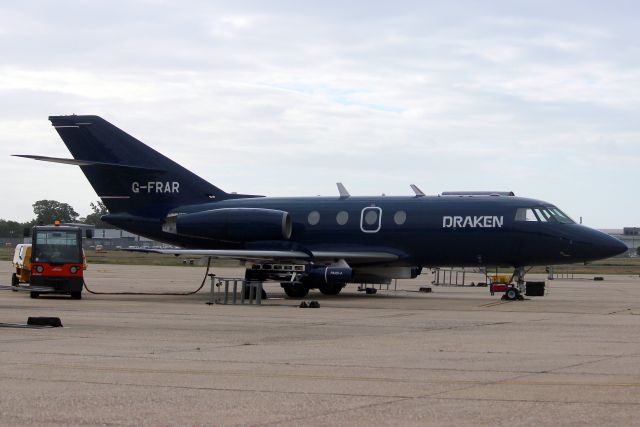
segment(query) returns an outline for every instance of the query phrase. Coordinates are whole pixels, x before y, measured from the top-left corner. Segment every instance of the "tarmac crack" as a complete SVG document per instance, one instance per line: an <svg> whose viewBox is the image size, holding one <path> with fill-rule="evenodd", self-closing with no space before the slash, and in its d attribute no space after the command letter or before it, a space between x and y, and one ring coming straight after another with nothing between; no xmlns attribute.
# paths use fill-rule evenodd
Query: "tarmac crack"
<svg viewBox="0 0 640 427"><path fill-rule="evenodd" d="M78 380L23 377L0 376L0 379L16 381L30 381L54 383L84 384L89 385L117 386L126 387L153 388L175 389L180 390L209 391L234 392L261 393L272 394L295 395L341 396L342 397L359 397L382 398L408 399L412 396L390 395L381 395L356 393L322 392L270 390L243 388L219 387L189 386L154 384L123 383L102 381Z"/></svg>
<svg viewBox="0 0 640 427"><path fill-rule="evenodd" d="M533 403L565 404L572 405L585 405L622 406L640 406L640 402L623 402L617 401L613 402L601 401L563 401L555 400L533 399L524 399L486 398L474 398L466 397L462 398L441 396L442 397L432 396L427 398L439 400L452 400L475 401L481 401L502 402L506 403L510 402Z"/></svg>
<svg viewBox="0 0 640 427"><path fill-rule="evenodd" d="M205 363L228 364L247 364L265 366L293 366L302 367L335 368L388 369L395 369L401 371L430 371L453 372L471 372L514 373L515 371L503 369L471 369L424 367L404 367L384 365L340 364L311 363L302 362L251 360L241 361L237 360L192 358L184 359L159 359L154 355L182 353L199 350L195 347L180 350L141 355L109 355L102 353L93 354L81 353L46 352L32 352L33 355L70 357L77 357L84 358L88 357L110 359L125 359L148 360L156 362L178 362L183 361ZM460 351L443 351L438 353L458 353L482 355L487 354L508 355L512 356L523 355L529 355L533 353L466 351ZM532 371L516 371L518 372L532 375L550 373L557 369L564 369L581 365L575 363L574 365L559 367L552 370ZM595 363L614 357L640 357L640 353L627 355L603 355L604 358L581 363ZM246 344L234 344L234 345L214 347L219 349L248 346ZM597 357L593 355L571 354L566 356L579 357ZM0 354L12 354L16 352L0 350ZM606 376L613 374L589 373L593 375ZM23 364L25 362L15 362ZM5 363L13 363L5 361Z"/></svg>
<svg viewBox="0 0 640 427"><path fill-rule="evenodd" d="M629 314L635 314L632 312L633 308L624 308L626 309L620 309L606 314L608 315L612 315L624 313Z"/></svg>
<svg viewBox="0 0 640 427"><path fill-rule="evenodd" d="M599 358L598 360L585 361L547 370L520 375L510 378L493 381L489 381L484 384L473 384L466 387L455 390L450 390L424 396L424 398L434 398L447 399L446 395L447 394L461 391L470 390L477 387L483 387L491 385L510 384L518 384L518 381L528 378L533 378L540 375L547 374L564 369L581 366L592 363L596 363L623 356L614 356L612 357ZM528 400L522 400L514 399L513 401L532 402L536 402L536 399ZM448 399L471 400L475 399L449 397ZM501 401L500 399L483 399L475 398L477 400ZM538 384L524 382L520 384L533 386ZM583 401L585 402L576 402L585 404L598 403L596 402ZM507 398L502 401L511 401ZM616 387L620 385L608 385ZM640 403L634 403L634 405L640 405ZM640 385L632 385L636 387L640 386Z"/></svg>
<svg viewBox="0 0 640 427"><path fill-rule="evenodd" d="M441 396L445 394L467 390L480 386L495 385L507 382L510 383L520 378L526 378L532 375L528 374L514 377L508 380L486 381L466 387L423 395L396 399L384 402L380 402L363 405L357 407L334 411L330 413L319 414L315 414L303 417L296 417L265 423L251 424L257 426L272 425L276 425L283 422L290 422L303 421L326 416L357 411L368 408L394 404L407 401L426 399L445 400L475 401L510 402L535 403L546 403L564 405L562 404L576 405L581 404L608 406L640 406L640 403L632 402L604 402L600 401L596 402L587 400L583 401L556 401L537 399L504 399L472 398L466 397L462 398ZM639 384L633 386L640 386Z"/></svg>
<svg viewBox="0 0 640 427"><path fill-rule="evenodd" d="M356 411L368 408L371 408L384 405L388 405L405 401L411 400L413 398L401 398L383 402L370 403L351 408L347 408L333 411L329 413L315 414L311 415L288 418L280 420L265 423L251 424L253 426L261 426L276 425L280 424L284 422L300 422L316 418L323 417L330 415L334 415Z"/></svg>

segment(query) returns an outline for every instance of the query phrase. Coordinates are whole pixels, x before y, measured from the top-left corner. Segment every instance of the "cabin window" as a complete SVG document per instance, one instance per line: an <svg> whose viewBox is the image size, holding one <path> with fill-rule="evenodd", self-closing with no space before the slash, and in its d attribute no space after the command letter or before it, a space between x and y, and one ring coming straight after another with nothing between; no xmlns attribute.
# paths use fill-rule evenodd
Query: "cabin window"
<svg viewBox="0 0 640 427"><path fill-rule="evenodd" d="M308 218L308 223L311 225L316 225L319 223L320 219L320 213L317 211L313 211L309 213Z"/></svg>
<svg viewBox="0 0 640 427"><path fill-rule="evenodd" d="M378 213L376 210L370 209L365 213L364 220L366 224L370 225L374 225L378 220Z"/></svg>
<svg viewBox="0 0 640 427"><path fill-rule="evenodd" d="M348 212L344 211L340 211L336 216L336 222L340 225L344 225L348 222L349 216Z"/></svg>
<svg viewBox="0 0 640 427"><path fill-rule="evenodd" d="M401 211L397 211L394 215L394 221L396 225L402 225L405 223L407 216L405 211L399 210Z"/></svg>

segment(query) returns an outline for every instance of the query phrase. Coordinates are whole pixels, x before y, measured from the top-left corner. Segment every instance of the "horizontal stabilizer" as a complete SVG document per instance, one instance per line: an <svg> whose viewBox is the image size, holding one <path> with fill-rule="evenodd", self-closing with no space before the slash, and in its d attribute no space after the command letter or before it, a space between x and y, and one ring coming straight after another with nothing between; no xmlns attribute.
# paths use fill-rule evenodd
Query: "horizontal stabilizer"
<svg viewBox="0 0 640 427"><path fill-rule="evenodd" d="M76 159L71 159L32 155L17 155L16 153L15 157L29 158L34 160L65 164L81 166L99 166L116 167L129 168L157 172L163 172L166 170L155 168L151 168L143 166L131 165L96 161Z"/></svg>

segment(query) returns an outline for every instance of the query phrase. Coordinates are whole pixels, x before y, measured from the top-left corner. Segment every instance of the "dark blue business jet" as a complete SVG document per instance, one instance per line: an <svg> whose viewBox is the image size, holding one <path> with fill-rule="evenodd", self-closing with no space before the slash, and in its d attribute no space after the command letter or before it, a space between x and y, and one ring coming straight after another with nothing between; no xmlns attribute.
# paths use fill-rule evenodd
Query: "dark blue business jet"
<svg viewBox="0 0 640 427"><path fill-rule="evenodd" d="M338 184L339 196L278 198L225 192L159 153L100 117L71 115L48 117L74 158L68 159L23 155L29 158L79 166L110 212L101 219L117 227L152 239L181 247L153 252L236 259L245 263L248 279L279 281L289 297L304 297L310 289L317 288L324 294L337 295L347 283L384 283L396 278L415 278L423 268L436 266L513 267L520 281L527 266L562 264L593 261L623 253L628 249L622 242L606 234L576 223L556 206L544 201L518 197L506 192L451 192L429 197L412 184L414 196L388 197L351 197L342 184Z"/></svg>

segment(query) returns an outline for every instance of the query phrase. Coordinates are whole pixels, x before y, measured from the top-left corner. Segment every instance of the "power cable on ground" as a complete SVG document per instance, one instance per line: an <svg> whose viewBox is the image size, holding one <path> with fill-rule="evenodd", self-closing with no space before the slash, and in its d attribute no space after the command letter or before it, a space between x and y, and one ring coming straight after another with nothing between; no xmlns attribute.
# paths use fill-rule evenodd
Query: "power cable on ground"
<svg viewBox="0 0 640 427"><path fill-rule="evenodd" d="M167 292L159 293L137 292L99 292L91 290L83 279L83 285L85 290L91 294L102 295L148 295L171 296L183 296L196 294L198 292L203 288L206 282L208 274L210 269L211 258L209 256L206 269L205 274L200 285L196 290L188 292Z"/></svg>

